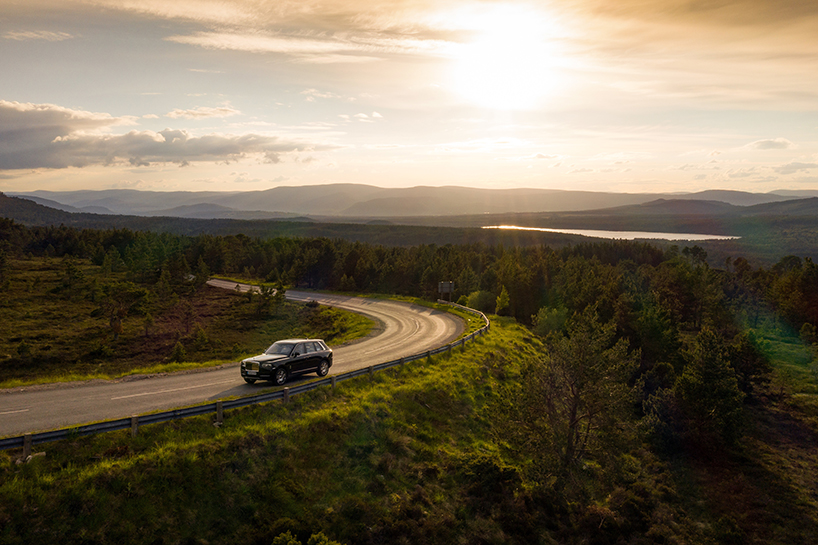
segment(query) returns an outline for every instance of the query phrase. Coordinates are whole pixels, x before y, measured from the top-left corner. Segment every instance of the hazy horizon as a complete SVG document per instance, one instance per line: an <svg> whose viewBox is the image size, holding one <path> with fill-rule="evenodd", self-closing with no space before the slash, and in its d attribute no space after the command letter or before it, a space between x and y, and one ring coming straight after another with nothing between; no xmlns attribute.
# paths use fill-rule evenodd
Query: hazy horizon
<svg viewBox="0 0 818 545"><path fill-rule="evenodd" d="M337 183L357 183L389 188L450 186L490 189L525 188L634 193L691 193L711 189L761 193L818 188L818 4L758 0L702 5L683 0L645 2L589 0L429 2L425 0L394 0L389 2L192 0L168 3L157 0L0 0L0 65L8 76L0 84L0 192L132 189L159 191L247 191Z"/></svg>

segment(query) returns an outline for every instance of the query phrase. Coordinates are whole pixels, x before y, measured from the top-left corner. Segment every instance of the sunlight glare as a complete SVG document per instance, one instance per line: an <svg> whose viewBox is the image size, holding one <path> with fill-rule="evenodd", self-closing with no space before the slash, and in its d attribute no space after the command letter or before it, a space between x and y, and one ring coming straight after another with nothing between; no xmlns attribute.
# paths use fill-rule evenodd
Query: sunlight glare
<svg viewBox="0 0 818 545"><path fill-rule="evenodd" d="M476 40L463 45L456 55L453 77L453 86L464 99L481 107L507 110L528 109L537 106L554 88L557 75L555 68L556 48L548 41L553 35L551 26L542 13L529 8L505 5L474 17L466 24L477 33Z"/></svg>

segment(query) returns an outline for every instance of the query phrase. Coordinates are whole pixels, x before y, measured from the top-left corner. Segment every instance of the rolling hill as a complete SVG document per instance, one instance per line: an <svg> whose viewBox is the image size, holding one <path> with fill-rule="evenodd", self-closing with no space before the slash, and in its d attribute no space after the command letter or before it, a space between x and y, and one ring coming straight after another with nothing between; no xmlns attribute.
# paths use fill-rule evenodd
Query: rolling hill
<svg viewBox="0 0 818 545"><path fill-rule="evenodd" d="M450 186L438 187L384 188L360 184L328 184L324 185L293 187L277 187L261 191L239 192L164 192L117 190L55 192L39 191L11 194L38 199L43 204L58 208L54 203L71 207L71 211L89 211L133 215L161 215L206 218L276 218L291 215L323 216L329 218L377 218L386 219L417 216L449 216L483 214L583 211L648 203L659 199L674 200L717 201L736 206L748 206L789 200L795 198L768 193L761 194L732 191L709 191L681 195L636 193L632 194L538 189L484 189Z"/></svg>

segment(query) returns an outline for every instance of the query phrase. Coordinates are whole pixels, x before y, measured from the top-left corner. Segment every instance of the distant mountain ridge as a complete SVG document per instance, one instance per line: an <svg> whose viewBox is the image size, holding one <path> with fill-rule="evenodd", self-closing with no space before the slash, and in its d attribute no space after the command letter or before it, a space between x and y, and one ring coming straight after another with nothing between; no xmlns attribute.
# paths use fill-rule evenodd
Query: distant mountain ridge
<svg viewBox="0 0 818 545"><path fill-rule="evenodd" d="M284 186L261 191L239 192L165 192L126 190L88 190L61 192L39 191L10 193L11 196L27 197L44 205L73 212L113 213L125 215L252 219L279 219L294 216L312 216L386 219L411 216L443 216L508 213L581 211L643 204L662 199L673 201L714 201L743 207L797 199L795 195L714 190L685 194L614 193L540 189L485 189L451 186L436 187L384 188L361 184L328 184L296 187Z"/></svg>

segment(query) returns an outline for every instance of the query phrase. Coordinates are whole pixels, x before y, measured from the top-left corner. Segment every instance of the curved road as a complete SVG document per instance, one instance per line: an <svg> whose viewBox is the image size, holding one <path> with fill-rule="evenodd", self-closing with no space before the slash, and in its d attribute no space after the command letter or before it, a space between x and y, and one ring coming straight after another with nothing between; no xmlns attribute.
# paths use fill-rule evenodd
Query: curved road
<svg viewBox="0 0 818 545"><path fill-rule="evenodd" d="M0 390L0 437L80 425L90 422L121 418L153 411L159 411L229 397L257 393L271 384L263 382L248 386L241 377L236 363L211 370L151 376L127 377L119 380L70 383L5 390ZM361 313L375 320L379 325L371 335L360 341L334 349L334 362L329 374L337 374L423 352L451 342L462 334L464 325L461 319L451 314L416 305L385 300L292 291L287 291L287 299L298 301L314 300L321 304ZM208 283L215 287L234 289L235 283L212 280ZM291 379L287 385L297 384L300 380L315 378L314 373ZM251 286L242 286L244 292Z"/></svg>

